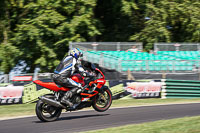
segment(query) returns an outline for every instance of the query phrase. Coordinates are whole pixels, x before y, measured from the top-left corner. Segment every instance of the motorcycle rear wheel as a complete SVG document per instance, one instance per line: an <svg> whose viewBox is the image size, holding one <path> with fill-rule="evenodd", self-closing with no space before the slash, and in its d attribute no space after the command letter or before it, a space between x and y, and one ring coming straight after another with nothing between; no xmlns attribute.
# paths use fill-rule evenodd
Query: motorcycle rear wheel
<svg viewBox="0 0 200 133"><path fill-rule="evenodd" d="M36 105L35 112L36 110L36 114L39 119L44 122L49 122L57 120L61 114L62 110L63 109L55 107L43 102L42 100L39 100ZM44 96L52 99L54 99L54 96L52 95L48 95Z"/></svg>
<svg viewBox="0 0 200 133"><path fill-rule="evenodd" d="M112 103L112 94L110 90L111 89L108 89L106 90L102 93L100 93L96 95L92 104L92 106L95 110L99 112L103 112L107 110L108 110Z"/></svg>

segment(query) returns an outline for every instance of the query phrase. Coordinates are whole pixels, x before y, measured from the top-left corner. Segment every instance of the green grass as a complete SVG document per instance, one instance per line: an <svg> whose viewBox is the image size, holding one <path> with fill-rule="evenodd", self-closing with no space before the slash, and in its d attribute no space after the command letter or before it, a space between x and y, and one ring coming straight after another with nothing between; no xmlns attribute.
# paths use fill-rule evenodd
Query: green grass
<svg viewBox="0 0 200 133"><path fill-rule="evenodd" d="M200 98L190 99L165 99L153 98L150 98L146 99L132 99L118 100L114 100L112 104L112 107L130 106L134 106L147 105L165 104L169 104L184 103L196 102L200 102Z"/></svg>
<svg viewBox="0 0 200 133"><path fill-rule="evenodd" d="M1 105L0 108L0 118L9 117L14 117L18 116L31 115L35 114L35 103L30 103L32 104L21 104L5 105Z"/></svg>
<svg viewBox="0 0 200 133"><path fill-rule="evenodd" d="M162 104L179 103L197 102L200 102L200 99L162 99L152 98L150 99L134 99L118 100L114 100L113 103L111 107L119 107L132 106L149 105ZM28 115L35 115L35 103L30 103L32 104L23 104L5 105L0 105L0 118L8 117L12 117Z"/></svg>
<svg viewBox="0 0 200 133"><path fill-rule="evenodd" d="M166 120L162 120L158 121L145 123L141 124L135 124L123 126L118 127L110 128L99 130L89 131L84 133L199 133L200 131L200 116L196 116L194 117L187 117L175 119Z"/></svg>

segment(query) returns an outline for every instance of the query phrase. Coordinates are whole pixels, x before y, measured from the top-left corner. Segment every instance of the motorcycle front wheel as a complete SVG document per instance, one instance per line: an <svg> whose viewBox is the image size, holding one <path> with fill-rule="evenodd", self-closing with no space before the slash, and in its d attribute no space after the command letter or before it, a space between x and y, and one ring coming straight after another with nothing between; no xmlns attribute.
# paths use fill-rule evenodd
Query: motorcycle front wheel
<svg viewBox="0 0 200 133"><path fill-rule="evenodd" d="M35 112L36 110L36 114L39 119L44 122L49 122L57 120L61 114L62 110L63 109L55 107L43 102L44 101L39 100L36 105ZM54 99L54 96L52 95L46 95L44 96L52 99Z"/></svg>
<svg viewBox="0 0 200 133"><path fill-rule="evenodd" d="M112 102L112 94L110 90L111 89L108 89L104 91L105 92L99 93L97 94L94 99L92 106L95 110L99 112L103 112L107 110L111 106Z"/></svg>

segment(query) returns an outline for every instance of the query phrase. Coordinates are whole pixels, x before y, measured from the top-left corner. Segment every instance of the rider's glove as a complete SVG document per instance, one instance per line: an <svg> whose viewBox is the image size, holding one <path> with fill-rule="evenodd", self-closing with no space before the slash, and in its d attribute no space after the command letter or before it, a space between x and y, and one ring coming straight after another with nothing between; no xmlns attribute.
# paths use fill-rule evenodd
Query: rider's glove
<svg viewBox="0 0 200 133"><path fill-rule="evenodd" d="M90 75L88 72L84 71L83 74L84 77L89 77Z"/></svg>
<svg viewBox="0 0 200 133"><path fill-rule="evenodd" d="M82 76L87 77L94 77L96 75L93 73L89 73L91 72L84 71L83 73L82 71Z"/></svg>

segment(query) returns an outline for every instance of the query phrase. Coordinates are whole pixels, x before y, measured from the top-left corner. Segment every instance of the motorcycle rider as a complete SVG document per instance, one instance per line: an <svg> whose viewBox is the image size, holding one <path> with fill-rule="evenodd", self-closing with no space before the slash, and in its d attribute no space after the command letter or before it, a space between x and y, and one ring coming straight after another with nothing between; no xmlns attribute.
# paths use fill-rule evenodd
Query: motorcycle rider
<svg viewBox="0 0 200 133"><path fill-rule="evenodd" d="M64 58L56 68L52 77L53 81L58 85L69 88L71 88L69 92L68 90L61 99L61 103L67 104L69 107L73 107L73 102L72 104L69 100L73 95L81 92L83 88L81 84L76 82L70 78L71 74L72 76L74 72L78 72L79 73L83 76L87 76L88 73L85 71L81 65L81 63L79 60L79 58L83 56L82 52L77 48L73 48L69 53L69 55Z"/></svg>

